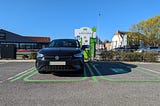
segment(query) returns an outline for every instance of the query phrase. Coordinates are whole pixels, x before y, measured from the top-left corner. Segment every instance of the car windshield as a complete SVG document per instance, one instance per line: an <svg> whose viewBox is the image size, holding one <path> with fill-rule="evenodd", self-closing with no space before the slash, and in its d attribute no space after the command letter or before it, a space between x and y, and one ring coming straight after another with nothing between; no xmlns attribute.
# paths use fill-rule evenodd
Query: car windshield
<svg viewBox="0 0 160 106"><path fill-rule="evenodd" d="M80 46L78 41L76 40L70 40L66 39L68 40L64 39L66 40L63 39L61 40L54 40L50 43L49 47L68 47L79 48Z"/></svg>

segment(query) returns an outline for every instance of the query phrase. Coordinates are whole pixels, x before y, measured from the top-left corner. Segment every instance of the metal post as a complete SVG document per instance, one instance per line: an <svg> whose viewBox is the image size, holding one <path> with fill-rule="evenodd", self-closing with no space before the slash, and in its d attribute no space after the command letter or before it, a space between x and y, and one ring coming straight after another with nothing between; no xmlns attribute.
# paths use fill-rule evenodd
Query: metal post
<svg viewBox="0 0 160 106"><path fill-rule="evenodd" d="M100 48L100 19L101 13L99 13L98 16L98 28L97 26L98 32L98 52Z"/></svg>

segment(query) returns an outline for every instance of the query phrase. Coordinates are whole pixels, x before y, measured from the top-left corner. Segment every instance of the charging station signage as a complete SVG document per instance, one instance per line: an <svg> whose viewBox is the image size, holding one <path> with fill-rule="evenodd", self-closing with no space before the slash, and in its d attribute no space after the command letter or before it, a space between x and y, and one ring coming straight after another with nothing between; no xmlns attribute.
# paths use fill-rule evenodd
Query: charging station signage
<svg viewBox="0 0 160 106"><path fill-rule="evenodd" d="M91 36L92 38L96 35L95 34L92 30L92 29L87 27L83 27L79 29L75 29L75 35L76 39L80 41L81 40L82 41L82 45L90 45L90 40Z"/></svg>

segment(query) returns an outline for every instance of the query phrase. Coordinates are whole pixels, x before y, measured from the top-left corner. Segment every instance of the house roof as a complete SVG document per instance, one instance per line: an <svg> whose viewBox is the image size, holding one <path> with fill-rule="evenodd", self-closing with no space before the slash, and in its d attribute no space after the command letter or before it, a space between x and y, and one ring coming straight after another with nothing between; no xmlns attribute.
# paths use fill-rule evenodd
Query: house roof
<svg viewBox="0 0 160 106"><path fill-rule="evenodd" d="M126 33L127 32L117 30L115 33L115 35L125 35Z"/></svg>
<svg viewBox="0 0 160 106"><path fill-rule="evenodd" d="M36 37L30 36L26 36L24 37L30 40L33 40L37 42L44 43L49 43L50 41L50 37Z"/></svg>

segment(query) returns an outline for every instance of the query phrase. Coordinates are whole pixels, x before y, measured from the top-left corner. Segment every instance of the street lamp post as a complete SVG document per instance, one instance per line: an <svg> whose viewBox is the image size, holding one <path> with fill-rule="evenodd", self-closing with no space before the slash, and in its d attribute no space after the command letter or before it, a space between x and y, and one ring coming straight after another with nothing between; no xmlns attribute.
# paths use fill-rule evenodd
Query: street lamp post
<svg viewBox="0 0 160 106"><path fill-rule="evenodd" d="M98 27L97 25L98 33L98 37L97 35L98 41L98 52L100 48L100 19L101 13L99 13L98 16Z"/></svg>

